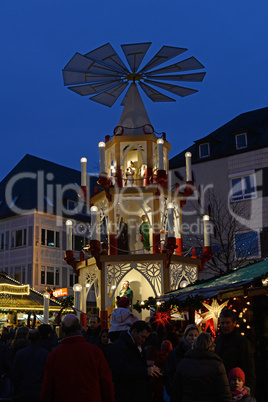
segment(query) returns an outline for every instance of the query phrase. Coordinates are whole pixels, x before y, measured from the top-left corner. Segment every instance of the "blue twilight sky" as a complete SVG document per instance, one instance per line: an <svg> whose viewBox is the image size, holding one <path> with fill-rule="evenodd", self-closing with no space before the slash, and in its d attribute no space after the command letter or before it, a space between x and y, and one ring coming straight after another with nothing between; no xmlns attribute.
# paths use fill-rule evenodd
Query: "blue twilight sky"
<svg viewBox="0 0 268 402"><path fill-rule="evenodd" d="M189 50L174 60L179 61L194 55L205 66L206 76L202 83L191 85L200 92L185 98L175 97L177 101L172 103L153 103L146 97L144 103L156 132L166 132L168 141L172 144L170 158L192 144L194 140L205 136L241 113L268 106L267 96L268 38L268 0L139 0L133 1L123 0L99 0L94 2L89 0L1 0L0 5L0 112L0 130L1 136L0 159L0 180L28 153L76 169L80 169L80 156L88 157L88 172L98 171L98 142L104 140L104 136L112 133L120 118L122 110L119 99L111 109L95 103L68 90L63 84L62 69L76 52L84 54L108 42L112 45L126 63L120 45L130 43L153 42L144 60L148 61L164 45L184 47Z"/></svg>

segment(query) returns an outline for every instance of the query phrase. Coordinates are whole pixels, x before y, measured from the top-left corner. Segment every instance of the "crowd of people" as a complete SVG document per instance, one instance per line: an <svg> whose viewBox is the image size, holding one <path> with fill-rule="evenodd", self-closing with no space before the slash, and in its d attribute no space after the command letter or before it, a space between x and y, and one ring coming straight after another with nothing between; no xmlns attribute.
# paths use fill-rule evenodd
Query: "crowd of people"
<svg viewBox="0 0 268 402"><path fill-rule="evenodd" d="M98 315L91 316L88 329L81 328L77 315L69 314L62 318L62 338L58 338L50 325L40 325L37 330L20 327L15 331L11 328L2 328L0 351L0 400L15 400L19 402L58 402L65 401L118 402L228 402L234 401L255 402L255 374L253 356L249 341L237 332L235 315L231 309L224 309L220 316L221 333L214 340L208 332L203 332L194 324L189 324L184 330L182 339L173 331L160 331L154 324L139 320L129 309L129 304L124 296L117 299L117 313L112 315L110 328L103 328L104 323Z"/></svg>

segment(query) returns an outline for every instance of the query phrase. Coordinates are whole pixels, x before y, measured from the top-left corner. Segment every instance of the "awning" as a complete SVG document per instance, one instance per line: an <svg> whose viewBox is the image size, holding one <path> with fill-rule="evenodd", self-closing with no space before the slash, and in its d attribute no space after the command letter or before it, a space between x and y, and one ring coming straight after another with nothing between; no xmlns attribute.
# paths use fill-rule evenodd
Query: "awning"
<svg viewBox="0 0 268 402"><path fill-rule="evenodd" d="M44 307L44 299L43 294L36 291L29 287L29 285L23 285L17 281L9 277L5 272L0 272L0 312L11 311L43 311ZM50 303L49 308L50 311L61 311L61 304L55 300L50 299Z"/></svg>
<svg viewBox="0 0 268 402"><path fill-rule="evenodd" d="M229 273L206 281L170 292L165 294L159 299L164 301L173 298L179 301L183 301L190 297L199 297L205 299L220 296L221 299L243 295L253 295L268 294L268 260L263 260L263 261L252 264Z"/></svg>

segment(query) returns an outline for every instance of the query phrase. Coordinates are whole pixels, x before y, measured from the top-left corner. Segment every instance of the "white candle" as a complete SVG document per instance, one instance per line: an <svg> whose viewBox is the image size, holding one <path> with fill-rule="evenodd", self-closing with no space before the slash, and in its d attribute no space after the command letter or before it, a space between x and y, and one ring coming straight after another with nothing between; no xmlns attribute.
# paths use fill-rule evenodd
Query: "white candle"
<svg viewBox="0 0 268 402"><path fill-rule="evenodd" d="M67 220L66 223L66 250L72 250L72 222L71 220Z"/></svg>
<svg viewBox="0 0 268 402"><path fill-rule="evenodd" d="M105 143L103 142L101 142L98 144L99 148L99 153L100 169L100 173L104 173L105 171Z"/></svg>
<svg viewBox="0 0 268 402"><path fill-rule="evenodd" d="M92 206L91 209L91 240L99 240L98 221L98 209L96 206Z"/></svg>
<svg viewBox="0 0 268 402"><path fill-rule="evenodd" d="M74 308L76 311L77 316L80 321L80 315L81 305L80 307L81 301L81 294L82 288L81 284L77 283L73 286L74 296Z"/></svg>
<svg viewBox="0 0 268 402"><path fill-rule="evenodd" d="M80 159L81 165L81 186L85 186L87 185L86 181L87 169L87 159L84 157Z"/></svg>
<svg viewBox="0 0 268 402"><path fill-rule="evenodd" d="M208 224L210 217L208 215L204 215L203 217L204 233L204 245L205 247L209 247L210 245L210 238L208 228Z"/></svg>
<svg viewBox="0 0 268 402"><path fill-rule="evenodd" d="M185 154L186 162L186 181L189 182L187 181L192 181L192 173L191 162L191 158L192 154L190 152L186 152Z"/></svg>
<svg viewBox="0 0 268 402"><path fill-rule="evenodd" d="M163 170L164 169L164 165L163 150L163 146L164 142L163 139L159 139L157 140L158 150L158 168L159 170Z"/></svg>
<svg viewBox="0 0 268 402"><path fill-rule="evenodd" d="M168 206L168 237L174 237L174 221L173 212L174 212L173 208L173 204L171 203L169 203Z"/></svg>
<svg viewBox="0 0 268 402"><path fill-rule="evenodd" d="M49 306L50 296L48 292L45 292L43 296L44 296L44 313L43 322L44 324L48 324L49 320Z"/></svg>

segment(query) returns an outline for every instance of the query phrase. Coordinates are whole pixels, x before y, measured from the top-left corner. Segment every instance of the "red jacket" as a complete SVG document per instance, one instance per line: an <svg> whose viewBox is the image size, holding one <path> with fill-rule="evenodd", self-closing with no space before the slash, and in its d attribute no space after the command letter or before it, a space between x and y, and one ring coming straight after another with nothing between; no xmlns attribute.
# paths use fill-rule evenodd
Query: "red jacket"
<svg viewBox="0 0 268 402"><path fill-rule="evenodd" d="M98 402L114 402L114 387L111 372L102 351L96 346L87 342L83 336L78 335L64 338L61 344L50 353L47 359L42 386L41 397L41 402L69 402L77 401L81 402L85 401Z"/></svg>

